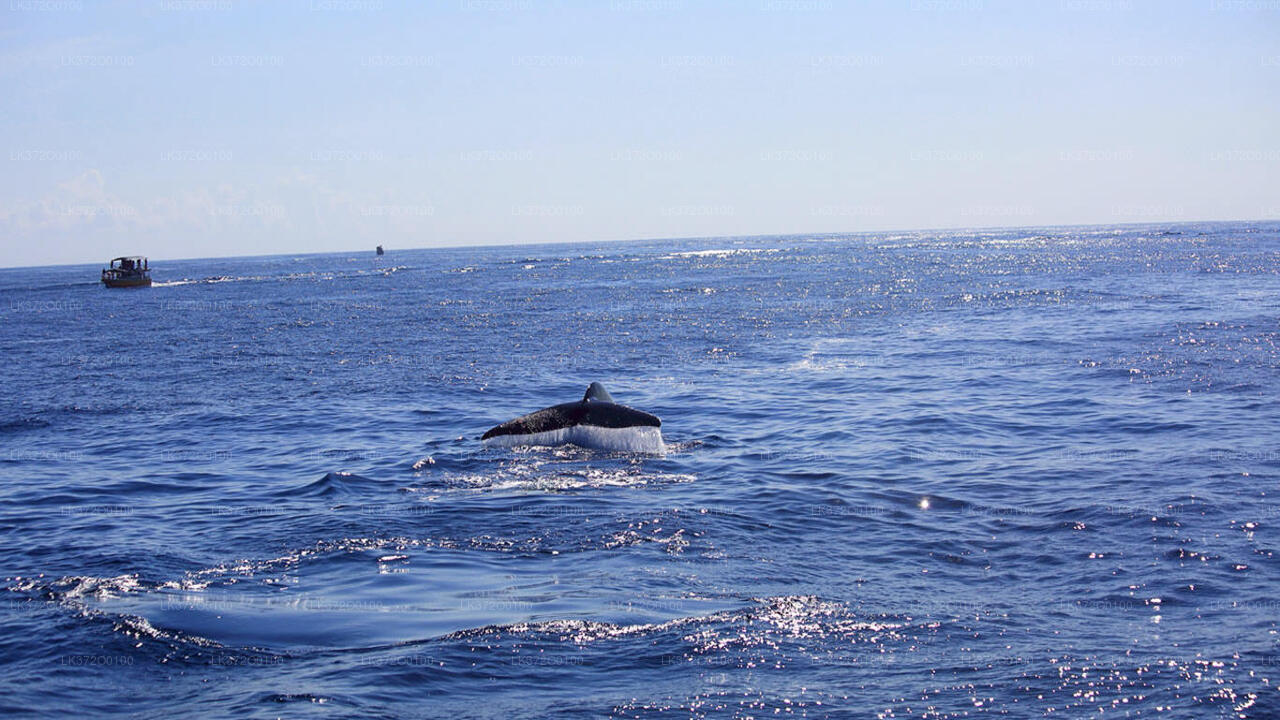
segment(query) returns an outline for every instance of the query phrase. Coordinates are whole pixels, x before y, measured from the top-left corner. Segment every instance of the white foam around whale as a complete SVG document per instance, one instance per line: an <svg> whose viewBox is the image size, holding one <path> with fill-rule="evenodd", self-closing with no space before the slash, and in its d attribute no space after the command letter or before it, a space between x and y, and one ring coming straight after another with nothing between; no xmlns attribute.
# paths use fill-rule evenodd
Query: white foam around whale
<svg viewBox="0 0 1280 720"><path fill-rule="evenodd" d="M616 428L610 428L588 425L576 425L568 427L535 433L495 436L485 440L486 445L499 447L577 445L581 447L608 451L656 454L665 454L665 447L661 434L660 428L651 426Z"/></svg>

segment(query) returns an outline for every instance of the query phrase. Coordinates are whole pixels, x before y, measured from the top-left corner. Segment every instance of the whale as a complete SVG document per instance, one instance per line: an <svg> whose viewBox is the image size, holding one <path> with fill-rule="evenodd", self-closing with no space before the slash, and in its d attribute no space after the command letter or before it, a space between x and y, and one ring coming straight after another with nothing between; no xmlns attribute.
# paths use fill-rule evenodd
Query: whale
<svg viewBox="0 0 1280 720"><path fill-rule="evenodd" d="M619 452L662 454L664 450L660 419L654 415L616 403L605 387L600 382L592 382L580 401L565 403L541 409L495 426L484 433L481 438L486 445L503 447L576 445L580 447Z"/></svg>

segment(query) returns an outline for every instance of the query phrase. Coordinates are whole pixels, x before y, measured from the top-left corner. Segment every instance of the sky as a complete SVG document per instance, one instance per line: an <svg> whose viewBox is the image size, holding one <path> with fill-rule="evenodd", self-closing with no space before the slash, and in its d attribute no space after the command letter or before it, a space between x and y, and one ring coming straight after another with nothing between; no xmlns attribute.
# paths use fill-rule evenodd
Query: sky
<svg viewBox="0 0 1280 720"><path fill-rule="evenodd" d="M0 15L0 267L99 262L120 254L142 254L159 259L446 246L936 228L1280 218L1280 0L908 0L849 2L834 0L547 0L276 0L153 0L133 3L80 0L3 0Z"/></svg>

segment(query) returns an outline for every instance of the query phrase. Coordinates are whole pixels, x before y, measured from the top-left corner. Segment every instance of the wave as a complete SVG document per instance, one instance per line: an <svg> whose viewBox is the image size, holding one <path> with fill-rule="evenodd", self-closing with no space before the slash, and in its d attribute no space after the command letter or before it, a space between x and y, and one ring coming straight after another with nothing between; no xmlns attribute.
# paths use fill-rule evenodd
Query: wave
<svg viewBox="0 0 1280 720"><path fill-rule="evenodd" d="M48 420L38 417L24 416L0 420L0 433L12 433L49 427L51 424Z"/></svg>
<svg viewBox="0 0 1280 720"><path fill-rule="evenodd" d="M472 490L491 492L521 491L530 492L561 492L614 487L634 487L695 482L696 476L690 473L675 473L649 470L637 461L621 467L568 466L567 462L609 457L609 454L574 447L546 448L521 447L515 449L521 460L497 468L480 471L457 471L432 474L428 484L408 487L408 492L436 492L441 489Z"/></svg>
<svg viewBox="0 0 1280 720"><path fill-rule="evenodd" d="M721 258L739 255L747 255L763 253L775 253L782 252L782 248L727 248L725 249L714 249L673 252L659 257L664 260L690 258Z"/></svg>
<svg viewBox="0 0 1280 720"><path fill-rule="evenodd" d="M908 617L860 616L842 602L827 601L809 594L752 598L749 606L702 615L685 616L656 623L623 624L582 619L547 620L488 626L454 632L440 638L470 640L508 636L543 637L581 645L638 635L649 635L698 627L702 632L686 635L685 639L692 642L689 652L696 654L720 650L737 643L761 644L771 637L814 640L836 636L847 638L862 634L880 635L893 634L910 626L912 622ZM709 602L714 598L678 597L675 602ZM752 628L747 634L739 634L742 627Z"/></svg>
<svg viewBox="0 0 1280 720"><path fill-rule="evenodd" d="M328 473L314 481L305 484L299 487L289 488L278 491L274 495L284 498L330 498L355 494L365 489L382 485L379 481L348 472L339 471Z"/></svg>

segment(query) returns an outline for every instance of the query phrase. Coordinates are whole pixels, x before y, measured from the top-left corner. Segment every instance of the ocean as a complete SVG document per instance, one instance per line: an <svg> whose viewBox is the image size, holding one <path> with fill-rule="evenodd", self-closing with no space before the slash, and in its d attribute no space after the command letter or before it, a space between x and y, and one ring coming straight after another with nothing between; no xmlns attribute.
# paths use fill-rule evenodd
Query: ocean
<svg viewBox="0 0 1280 720"><path fill-rule="evenodd" d="M5 368L0 410L0 712L6 716L500 718L856 717L861 718L1064 717L1264 718L1280 716L1280 487L1280 222L869 233L419 250L152 262L153 288L104 290L96 266L0 269L0 340ZM573 448L489 448L477 439L489 427L540 407L580 399L589 382L602 381L618 402L659 415L667 452L648 456Z"/></svg>

